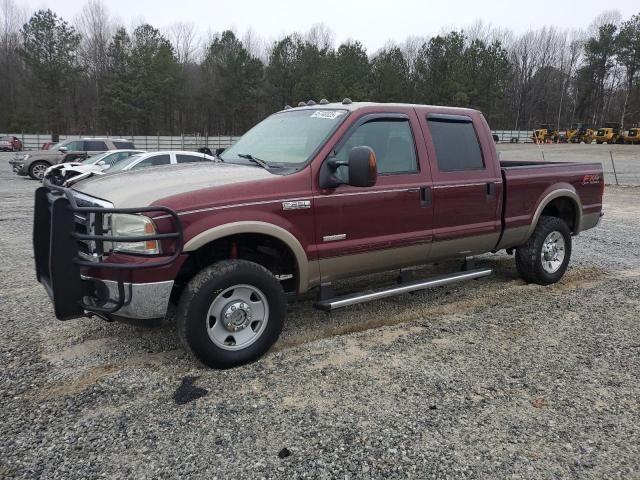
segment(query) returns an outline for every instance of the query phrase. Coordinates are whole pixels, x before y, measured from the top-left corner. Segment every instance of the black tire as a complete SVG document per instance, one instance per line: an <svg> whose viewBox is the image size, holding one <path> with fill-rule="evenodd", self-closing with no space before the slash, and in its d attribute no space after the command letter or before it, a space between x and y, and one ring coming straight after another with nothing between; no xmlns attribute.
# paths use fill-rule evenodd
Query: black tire
<svg viewBox="0 0 640 480"><path fill-rule="evenodd" d="M223 369L234 367L255 361L267 352L280 335L286 316L286 299L279 281L266 269L260 265L244 260L225 260L205 268L190 281L180 297L176 317L178 334L187 350L209 367ZM209 336L210 321L209 310L213 302L220 298L221 294L233 286L248 285L259 290L263 294L268 310L268 316L263 329L257 338L248 346L239 350L231 351L218 346ZM213 319L214 324L224 319Z"/></svg>
<svg viewBox="0 0 640 480"><path fill-rule="evenodd" d="M44 171L51 165L47 162L43 161L34 161L29 167L28 171L29 175L32 179L41 181L44 176ZM39 176L39 172L43 173Z"/></svg>
<svg viewBox="0 0 640 480"><path fill-rule="evenodd" d="M601 141L597 141L596 139L596 144L600 145L600 144L604 143Z"/></svg>
<svg viewBox="0 0 640 480"><path fill-rule="evenodd" d="M519 274L526 282L546 285L554 283L560 280L566 271L571 254L572 246L572 239L570 229L562 219L555 217L541 216L533 233L526 244L516 249L516 266ZM552 272L547 271L543 265L542 252L545 240L552 232L556 232L560 233L564 241L564 257L560 266L556 271Z"/></svg>

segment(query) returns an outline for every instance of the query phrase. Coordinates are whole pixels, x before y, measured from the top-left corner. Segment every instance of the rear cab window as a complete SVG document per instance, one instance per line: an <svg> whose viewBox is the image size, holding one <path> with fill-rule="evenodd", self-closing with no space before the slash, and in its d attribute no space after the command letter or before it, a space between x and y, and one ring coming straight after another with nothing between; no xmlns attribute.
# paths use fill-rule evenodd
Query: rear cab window
<svg viewBox="0 0 640 480"><path fill-rule="evenodd" d="M438 170L442 172L452 172L485 169L485 164L483 154L477 134L471 118L463 116L441 115L427 115L427 122L431 135L436 154Z"/></svg>

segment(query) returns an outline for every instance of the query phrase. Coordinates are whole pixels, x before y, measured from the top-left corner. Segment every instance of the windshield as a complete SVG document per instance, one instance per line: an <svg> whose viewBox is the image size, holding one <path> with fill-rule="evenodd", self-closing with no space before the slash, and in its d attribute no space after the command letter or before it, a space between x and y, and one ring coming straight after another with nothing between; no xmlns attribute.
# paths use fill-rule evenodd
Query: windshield
<svg viewBox="0 0 640 480"><path fill-rule="evenodd" d="M98 162L108 156L112 154L112 152L107 152L86 158L80 162L81 164L88 165L94 164Z"/></svg>
<svg viewBox="0 0 640 480"><path fill-rule="evenodd" d="M61 146L65 146L68 141L63 141L49 147L49 150L56 150L60 148Z"/></svg>
<svg viewBox="0 0 640 480"><path fill-rule="evenodd" d="M104 171L105 172L111 173L123 170L126 166L138 160L143 154L136 154L124 159L120 160L116 162Z"/></svg>
<svg viewBox="0 0 640 480"><path fill-rule="evenodd" d="M256 164L247 157L252 157L267 164L267 168L274 167L298 168L308 161L311 156L346 117L347 110L317 109L299 110L278 112L258 124L245 134L232 146L223 152L220 156L225 162Z"/></svg>

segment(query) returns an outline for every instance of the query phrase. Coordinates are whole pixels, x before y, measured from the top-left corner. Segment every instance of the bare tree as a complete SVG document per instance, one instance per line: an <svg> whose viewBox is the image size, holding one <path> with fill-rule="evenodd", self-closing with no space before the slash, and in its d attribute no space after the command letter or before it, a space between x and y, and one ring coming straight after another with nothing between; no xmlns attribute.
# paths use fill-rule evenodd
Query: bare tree
<svg viewBox="0 0 640 480"><path fill-rule="evenodd" d="M4 107L0 111L0 129L10 127L11 116L16 114L18 97L18 90L21 84L20 79L22 75L22 64L16 58L21 41L20 28L26 21L26 14L24 10L16 5L13 0L0 0L0 72L0 101Z"/></svg>
<svg viewBox="0 0 640 480"><path fill-rule="evenodd" d="M328 50L332 48L334 43L334 34L330 28L324 23L315 23L309 30L304 37L305 40L315 46L320 50Z"/></svg>
<svg viewBox="0 0 640 480"><path fill-rule="evenodd" d="M166 29L167 36L171 42L175 50L176 57L179 64L183 65L199 59L201 47L196 27L193 22L179 22L171 25Z"/></svg>

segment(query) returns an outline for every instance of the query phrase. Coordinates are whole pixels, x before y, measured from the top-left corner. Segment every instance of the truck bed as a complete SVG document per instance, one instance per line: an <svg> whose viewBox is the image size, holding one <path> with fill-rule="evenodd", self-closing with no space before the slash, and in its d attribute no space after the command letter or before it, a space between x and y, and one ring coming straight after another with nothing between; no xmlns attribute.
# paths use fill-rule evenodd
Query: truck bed
<svg viewBox="0 0 640 480"><path fill-rule="evenodd" d="M503 203L502 218L504 233L500 247L515 246L528 238L540 212L536 212L537 206L545 204L545 198L560 194L572 199L573 205L566 207L576 209L575 215L576 221L571 227L574 234L594 226L600 218L602 207L602 197L604 186L603 169L601 163L554 162L540 161L500 161L503 184Z"/></svg>

